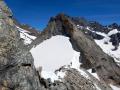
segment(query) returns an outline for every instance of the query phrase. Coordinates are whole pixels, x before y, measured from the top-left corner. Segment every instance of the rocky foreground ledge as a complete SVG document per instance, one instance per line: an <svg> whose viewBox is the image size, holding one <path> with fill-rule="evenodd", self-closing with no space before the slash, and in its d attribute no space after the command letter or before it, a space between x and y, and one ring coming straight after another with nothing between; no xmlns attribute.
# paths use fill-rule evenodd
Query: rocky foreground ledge
<svg viewBox="0 0 120 90"><path fill-rule="evenodd" d="M21 39L19 34L19 30L17 29L15 24L13 22L13 16L11 11L4 2L3 0L0 0L0 90L112 90L112 89L109 84L113 84L119 86L120 84L120 68L115 62L113 58L104 53L100 47L96 45L96 44L93 40L93 39L88 36L87 36L81 31L76 28L74 22L68 17L63 14L61 14L51 19L47 27L46 28L35 41L33 41L31 45L28 46L24 45L23 41ZM63 35L69 37L74 49L79 52L81 52L82 57L81 60L82 66L81 64L80 70L84 71L87 75L87 77L81 74L77 69L71 68L61 68L61 70L66 72L66 74L64 78L59 81L52 82L43 78L41 78L41 70L36 69L34 65L34 60L30 52L30 48L55 35ZM87 70L88 69L94 69L97 73L100 79L100 80L97 79L90 74Z"/></svg>

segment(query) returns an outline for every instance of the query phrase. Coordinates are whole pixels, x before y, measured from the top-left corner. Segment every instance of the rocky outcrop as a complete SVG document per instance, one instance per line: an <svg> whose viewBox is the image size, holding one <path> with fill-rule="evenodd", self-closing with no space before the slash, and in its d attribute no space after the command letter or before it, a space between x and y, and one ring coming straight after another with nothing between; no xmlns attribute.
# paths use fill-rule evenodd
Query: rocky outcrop
<svg viewBox="0 0 120 90"><path fill-rule="evenodd" d="M115 48L114 50L117 50L119 46L120 40L120 33L118 33L111 35L110 38L111 38L110 41L111 42L113 43L111 44L115 46Z"/></svg>
<svg viewBox="0 0 120 90"><path fill-rule="evenodd" d="M62 81L56 81L52 82L48 79L49 80L42 79L43 82L41 82L45 84L43 85L47 88L42 89L45 90L43 89L47 90L45 89L50 90L112 90L110 86L109 86L105 83L104 82L100 82L99 80L94 77L89 73L85 70L84 69L80 69L82 70L82 72L86 73L87 76L85 76L79 71L75 69L71 68L61 68L60 72L61 71L64 71L66 73L65 77L60 80Z"/></svg>
<svg viewBox="0 0 120 90"><path fill-rule="evenodd" d="M20 39L18 31L15 27L15 26L11 18L12 16L12 15L9 9L6 5L2 0L0 0L0 34L0 68L0 90L41 90L40 87L39 79L37 75L36 71L33 64L33 59L31 55L24 45L22 41Z"/></svg>
<svg viewBox="0 0 120 90"><path fill-rule="evenodd" d="M100 78L104 81L108 83L120 84L120 71L119 73L120 68L115 62L113 58L104 53L100 47L96 45L97 44L93 41L94 40L88 37L90 36L86 36L83 32L78 30L75 26L73 22L68 18L65 17L67 16L65 16L61 14L62 15L57 16L57 18L63 22L63 27L64 27L63 31L64 30L66 34L67 35L69 36L72 43L73 45L74 43L73 47L77 48L78 51L81 52L82 60L81 62L83 63L82 67L87 68L85 69L93 68L95 69Z"/></svg>

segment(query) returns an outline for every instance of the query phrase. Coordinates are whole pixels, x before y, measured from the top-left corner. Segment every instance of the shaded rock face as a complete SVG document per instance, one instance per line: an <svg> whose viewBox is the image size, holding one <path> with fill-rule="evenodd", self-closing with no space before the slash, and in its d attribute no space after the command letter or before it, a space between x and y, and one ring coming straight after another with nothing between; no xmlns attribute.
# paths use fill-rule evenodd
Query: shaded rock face
<svg viewBox="0 0 120 90"><path fill-rule="evenodd" d="M107 33L110 31L107 27L108 26L104 26L97 22L94 21L90 22L89 21L89 26L94 29L92 30L95 31Z"/></svg>
<svg viewBox="0 0 120 90"><path fill-rule="evenodd" d="M84 27L89 25L89 23L85 18L79 17L69 17L77 26L79 23L80 26L84 26Z"/></svg>
<svg viewBox="0 0 120 90"><path fill-rule="evenodd" d="M110 38L111 38L110 41L111 42L113 43L111 44L115 46L115 49L116 51L118 47L120 42L120 33L118 33L111 35Z"/></svg>
<svg viewBox="0 0 120 90"><path fill-rule="evenodd" d="M63 25L65 33L67 33L70 38L73 44L74 43L75 43L73 47L77 48L78 51L81 52L82 60L81 62L83 63L82 67L89 69L90 68L95 68L97 73L101 79L108 83L112 83L119 84L120 78L120 71L119 73L120 67L115 63L114 59L109 56L102 51L99 46L97 46L95 42L94 43L93 39L90 39L88 35L87 37L82 31L80 31L77 29L72 21L64 16L65 15L58 15L60 16L56 18L59 18L63 23ZM111 73L112 71L112 75Z"/></svg>
<svg viewBox="0 0 120 90"><path fill-rule="evenodd" d="M108 26L109 28L118 29L120 32L120 25L116 24L118 23L114 23Z"/></svg>
<svg viewBox="0 0 120 90"><path fill-rule="evenodd" d="M2 18L0 18L0 90L40 90L40 86L38 77L35 69L33 63L33 59L31 55L27 49L23 44L23 43L20 39L18 31L15 27L14 24L11 19L12 15L8 8L3 1L0 1L1 8L0 9L0 16L1 14Z"/></svg>

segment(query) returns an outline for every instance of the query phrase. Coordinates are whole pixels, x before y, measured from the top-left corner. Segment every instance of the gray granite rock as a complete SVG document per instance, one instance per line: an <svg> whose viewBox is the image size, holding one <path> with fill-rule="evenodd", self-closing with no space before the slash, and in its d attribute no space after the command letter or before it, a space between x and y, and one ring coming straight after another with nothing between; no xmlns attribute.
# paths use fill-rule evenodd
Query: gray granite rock
<svg viewBox="0 0 120 90"><path fill-rule="evenodd" d="M0 90L41 90L41 89L38 76L35 68L33 62L34 61L32 56L31 54L20 39L20 37L17 29L16 29L11 17L12 15L10 14L11 12L5 5L3 1L0 1L0 7L1 5L0 13L3 18L0 18L0 88L1 88Z"/></svg>

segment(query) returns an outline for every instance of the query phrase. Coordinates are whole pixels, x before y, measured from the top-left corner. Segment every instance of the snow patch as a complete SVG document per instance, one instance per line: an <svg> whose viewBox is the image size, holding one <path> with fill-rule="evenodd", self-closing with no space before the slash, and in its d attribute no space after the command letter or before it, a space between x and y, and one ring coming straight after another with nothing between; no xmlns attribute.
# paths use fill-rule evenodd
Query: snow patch
<svg viewBox="0 0 120 90"><path fill-rule="evenodd" d="M65 76L65 72L60 71L60 72L55 73L51 71L50 72L46 71L42 71L41 73L41 77L43 77L45 79L49 79L53 82L57 80L61 81Z"/></svg>
<svg viewBox="0 0 120 90"><path fill-rule="evenodd" d="M42 72L40 73L42 73L42 77L46 79L49 78L51 78L52 81L59 80L65 76L65 72L59 71L55 74L54 72L56 72L54 71L62 67L63 66L70 66L71 64L71 68L79 69L80 65L79 60L80 53L74 50L73 49L68 37L57 35L58 36L54 36L47 40L46 40L40 44L35 47L34 47L29 51L32 53L34 60L35 67L38 68L40 66L44 67L43 68Z"/></svg>
<svg viewBox="0 0 120 90"><path fill-rule="evenodd" d="M86 71L90 72L89 73L99 80L100 80L97 74L98 73L92 73L92 69L90 69Z"/></svg>
<svg viewBox="0 0 120 90"><path fill-rule="evenodd" d="M20 39L21 37L24 41L25 46L26 45L31 44L33 40L37 39L36 38L35 36L29 35L30 32L21 28L17 26L16 26L20 33Z"/></svg>
<svg viewBox="0 0 120 90"><path fill-rule="evenodd" d="M80 68L80 64L82 63L79 62L80 52L74 51L74 53L72 54L74 54L72 59L71 60L71 68L79 69Z"/></svg>
<svg viewBox="0 0 120 90"><path fill-rule="evenodd" d="M115 85L110 85L113 90L120 90L120 87L114 86Z"/></svg>
<svg viewBox="0 0 120 90"><path fill-rule="evenodd" d="M77 28L82 29L85 27L78 25L77 24Z"/></svg>
<svg viewBox="0 0 120 90"><path fill-rule="evenodd" d="M74 51L74 55L72 59L71 60L71 64L70 68L73 68L80 72L80 74L87 78L89 78L89 77L85 71L81 68L80 67L81 64L79 60L80 54L80 52Z"/></svg>
<svg viewBox="0 0 120 90"><path fill-rule="evenodd" d="M118 49L114 51L113 49L115 48L112 44L112 42L110 42L110 37L108 37L119 32L117 29L114 29L107 34L102 33L98 32L96 33L105 37L104 38L104 39L99 40L95 40L96 44L100 46L104 52L114 58L115 61L119 64L120 64L120 51L119 53L120 49L120 44L118 48Z"/></svg>
<svg viewBox="0 0 120 90"><path fill-rule="evenodd" d="M40 66L44 67L43 68L43 71L54 71L62 66L67 65L70 63L70 59L73 57L74 53L74 51L68 37L62 36L61 36L57 35L59 36L54 36L51 38L47 40L46 40L40 44L35 47L32 48L30 52L32 53L34 59L34 63L36 68Z"/></svg>
<svg viewBox="0 0 120 90"><path fill-rule="evenodd" d="M102 36L107 37L107 34L100 32L94 32L97 34Z"/></svg>
<svg viewBox="0 0 120 90"><path fill-rule="evenodd" d="M114 29L108 33L108 36L112 36L111 35L119 33L120 32L116 29Z"/></svg>
<svg viewBox="0 0 120 90"><path fill-rule="evenodd" d="M114 60L118 63L120 63L120 45L117 50L113 51L114 47L115 48L112 44L113 43L109 42L110 41L106 38L105 38L101 40L95 40L95 41L97 44L98 45L101 47L104 52L114 58ZM107 44L104 43L107 42Z"/></svg>
<svg viewBox="0 0 120 90"><path fill-rule="evenodd" d="M52 83L53 82L56 80L58 80L58 78L56 74L52 72L44 71L41 72L41 77L43 77L45 79L51 79Z"/></svg>
<svg viewBox="0 0 120 90"><path fill-rule="evenodd" d="M117 33L120 33L120 31L119 31L116 29L111 30L108 34L104 33L91 30L90 27L87 26L86 28L87 30L102 36L104 36L104 39L98 40L95 39L96 44L101 47L102 50L107 54L114 58L114 60L118 63L116 64L120 65L120 44L118 48L118 49L114 51L113 49L115 49L115 46L112 45L112 42L110 42L110 36Z"/></svg>

